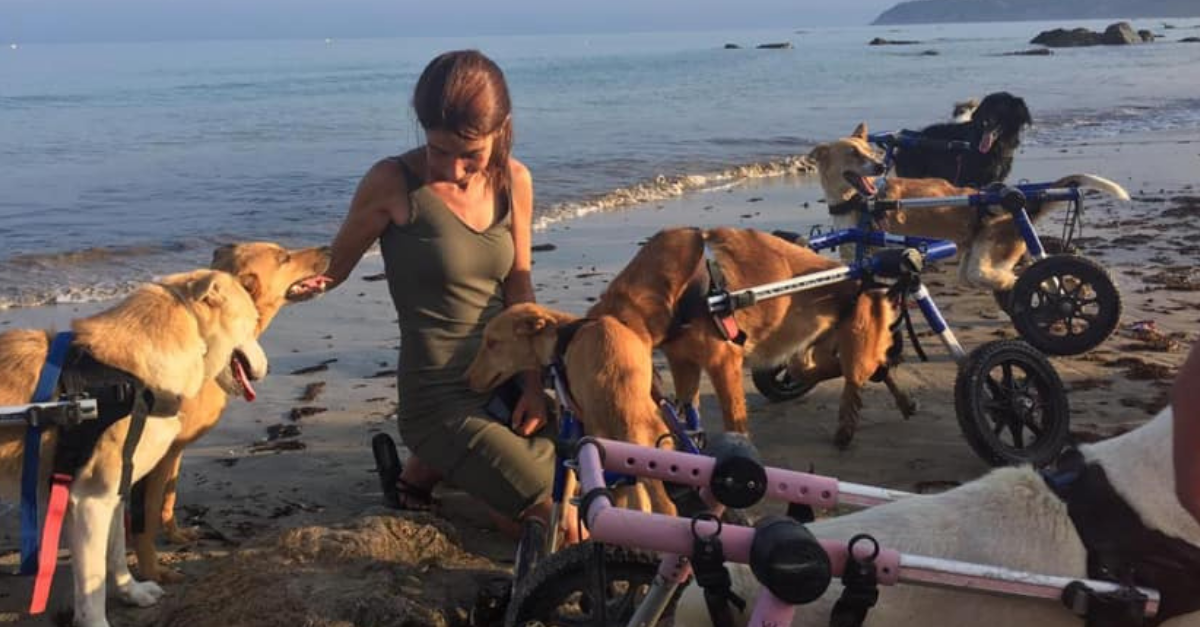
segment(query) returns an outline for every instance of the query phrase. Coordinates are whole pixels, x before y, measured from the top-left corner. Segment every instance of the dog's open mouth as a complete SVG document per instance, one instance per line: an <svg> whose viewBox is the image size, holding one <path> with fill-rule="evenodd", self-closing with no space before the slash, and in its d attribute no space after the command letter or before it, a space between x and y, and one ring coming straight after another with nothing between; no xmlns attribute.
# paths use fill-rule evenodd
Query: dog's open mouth
<svg viewBox="0 0 1200 627"><path fill-rule="evenodd" d="M981 138L978 149L981 154L986 154L990 152L1000 132L999 128L994 128L985 132Z"/></svg>
<svg viewBox="0 0 1200 627"><path fill-rule="evenodd" d="M230 361L230 367L234 379L240 387L243 398L247 401L254 401L256 398L256 393L250 381L250 366L247 357L239 350L235 350Z"/></svg>
<svg viewBox="0 0 1200 627"><path fill-rule="evenodd" d="M846 171L842 174L845 179L856 191L864 196L871 197L875 196L877 192L874 177L861 174L857 172L850 171Z"/></svg>
<svg viewBox="0 0 1200 627"><path fill-rule="evenodd" d="M288 288L285 294L286 301L297 302L309 300L318 295L318 291L306 289L305 283L315 278L315 276L306 277L291 284Z"/></svg>

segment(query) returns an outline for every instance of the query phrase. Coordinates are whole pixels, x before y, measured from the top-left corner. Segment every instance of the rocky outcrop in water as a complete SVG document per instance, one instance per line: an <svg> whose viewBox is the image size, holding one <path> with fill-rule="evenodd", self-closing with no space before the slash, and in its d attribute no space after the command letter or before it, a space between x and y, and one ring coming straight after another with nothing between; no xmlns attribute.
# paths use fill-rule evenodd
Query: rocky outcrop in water
<svg viewBox="0 0 1200 627"><path fill-rule="evenodd" d="M1001 21L1104 19L1125 19L1143 17L1187 17L1200 16L1200 3L1195 0L1057 0L1050 2L1043 0L909 0L895 5L878 16L873 24L900 24Z"/></svg>
<svg viewBox="0 0 1200 627"><path fill-rule="evenodd" d="M1077 28L1069 30L1059 28L1042 32L1032 39L1030 43L1044 45L1050 47L1077 47L1103 45L1131 45L1155 40L1153 34L1149 31L1137 31L1127 22L1119 22L1111 25L1102 33L1098 33L1085 28Z"/></svg>

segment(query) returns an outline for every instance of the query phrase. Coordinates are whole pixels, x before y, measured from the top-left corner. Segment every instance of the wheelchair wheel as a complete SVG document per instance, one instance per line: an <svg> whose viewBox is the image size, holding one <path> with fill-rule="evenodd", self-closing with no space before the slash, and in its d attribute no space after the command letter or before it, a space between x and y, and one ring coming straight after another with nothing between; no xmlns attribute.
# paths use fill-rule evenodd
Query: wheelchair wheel
<svg viewBox="0 0 1200 627"><path fill-rule="evenodd" d="M1119 322L1122 308L1121 297L1109 273L1100 265L1086 258L1070 255L1059 255L1037 261L1021 274L1012 290L1009 312L1018 333L1034 347L1049 355L1079 355L1103 343L1115 330Z"/></svg>
<svg viewBox="0 0 1200 627"><path fill-rule="evenodd" d="M1027 343L1019 340L999 340L984 345L971 352L960 368L955 385L955 405L957 417L966 440L973 450L989 464L998 465L1030 463L1038 467L1049 463L1068 442L1070 416L1068 400L1057 372L1047 358Z"/></svg>
<svg viewBox="0 0 1200 627"><path fill-rule="evenodd" d="M752 371L752 380L756 388L764 397L773 402L779 402L799 398L805 395L815 387L818 383L794 379L789 374L785 365L780 365L772 368L757 369Z"/></svg>
<svg viewBox="0 0 1200 627"><path fill-rule="evenodd" d="M528 578L518 586L509 605L505 623L506 627L620 627L626 625L647 593L659 567L660 558L655 554L606 545L604 549L606 582L606 613L604 622L600 622L595 587L592 581L592 566L595 559L594 543L584 542L561 550L546 558ZM677 600L681 585L671 603Z"/></svg>

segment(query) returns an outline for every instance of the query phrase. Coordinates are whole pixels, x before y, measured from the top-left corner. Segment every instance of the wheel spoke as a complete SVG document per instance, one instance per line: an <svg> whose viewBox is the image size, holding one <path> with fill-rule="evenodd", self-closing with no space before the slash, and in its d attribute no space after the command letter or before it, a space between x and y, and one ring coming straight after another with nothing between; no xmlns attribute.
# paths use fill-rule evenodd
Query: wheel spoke
<svg viewBox="0 0 1200 627"><path fill-rule="evenodd" d="M1024 448L1023 428L1021 422L1015 420L1010 423L1010 430L1015 448Z"/></svg>
<svg viewBox="0 0 1200 627"><path fill-rule="evenodd" d="M1006 396L1005 392L997 381L989 373L983 378L986 389L991 396L992 400L998 402L1003 401Z"/></svg>

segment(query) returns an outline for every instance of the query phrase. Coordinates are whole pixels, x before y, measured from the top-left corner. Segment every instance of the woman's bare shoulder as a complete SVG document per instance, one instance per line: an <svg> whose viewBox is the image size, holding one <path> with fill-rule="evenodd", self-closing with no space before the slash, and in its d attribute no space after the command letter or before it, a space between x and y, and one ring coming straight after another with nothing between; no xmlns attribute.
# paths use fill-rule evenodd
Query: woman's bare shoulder
<svg viewBox="0 0 1200 627"><path fill-rule="evenodd" d="M526 165L514 157L510 157L509 162L509 168L510 176L514 186L520 185L527 186L532 186L532 176L530 171Z"/></svg>

